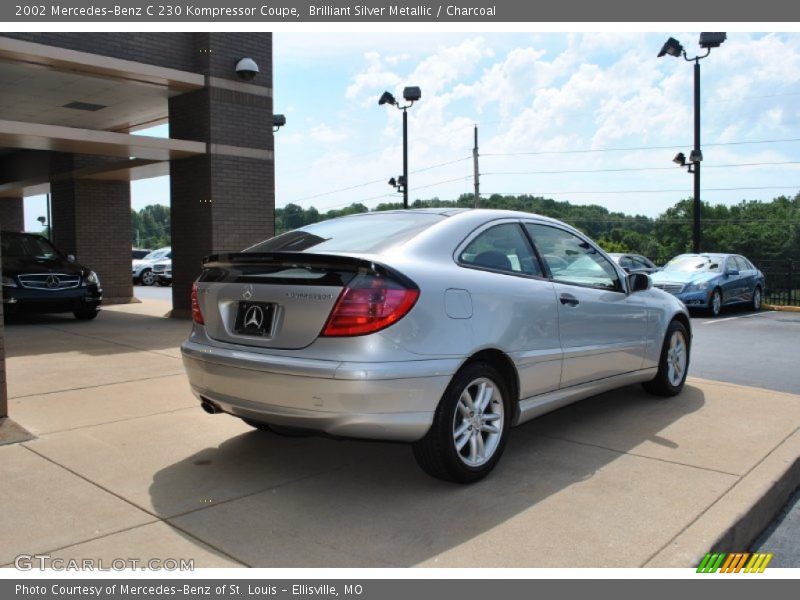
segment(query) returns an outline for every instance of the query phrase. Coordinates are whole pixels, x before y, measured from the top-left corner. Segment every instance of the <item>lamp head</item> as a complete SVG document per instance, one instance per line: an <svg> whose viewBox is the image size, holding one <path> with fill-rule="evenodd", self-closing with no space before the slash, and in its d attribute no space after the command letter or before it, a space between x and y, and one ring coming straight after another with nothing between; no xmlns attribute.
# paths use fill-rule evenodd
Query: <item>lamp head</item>
<svg viewBox="0 0 800 600"><path fill-rule="evenodd" d="M286 125L286 119L285 115L281 114L274 114L273 117L273 126L276 127L281 127Z"/></svg>
<svg viewBox="0 0 800 600"><path fill-rule="evenodd" d="M393 187L396 187L397 185L396 179L393 177L389 179L388 184Z"/></svg>
<svg viewBox="0 0 800 600"><path fill-rule="evenodd" d="M420 87L414 86L404 88L403 92L403 96L405 100L409 102L413 102L417 101L421 99L421 91Z"/></svg>
<svg viewBox="0 0 800 600"><path fill-rule="evenodd" d="M703 159L702 152L698 150L692 150L689 157L689 161L690 163L694 163L701 162Z"/></svg>
<svg viewBox="0 0 800 600"><path fill-rule="evenodd" d="M684 154L685 153L679 152L673 159L674 163L680 166L685 166L686 164L686 158Z"/></svg>
<svg viewBox="0 0 800 600"><path fill-rule="evenodd" d="M675 57L680 57L684 50L683 46L679 41L674 38L670 37L664 44L661 49L657 56L658 58L668 55Z"/></svg>
<svg viewBox="0 0 800 600"><path fill-rule="evenodd" d="M397 104L396 100L393 95L389 91L385 91L380 98L378 102L379 105L388 104L393 105Z"/></svg>
<svg viewBox="0 0 800 600"><path fill-rule="evenodd" d="M699 45L703 48L709 49L719 47L727 38L727 34L724 32L701 32L699 39Z"/></svg>

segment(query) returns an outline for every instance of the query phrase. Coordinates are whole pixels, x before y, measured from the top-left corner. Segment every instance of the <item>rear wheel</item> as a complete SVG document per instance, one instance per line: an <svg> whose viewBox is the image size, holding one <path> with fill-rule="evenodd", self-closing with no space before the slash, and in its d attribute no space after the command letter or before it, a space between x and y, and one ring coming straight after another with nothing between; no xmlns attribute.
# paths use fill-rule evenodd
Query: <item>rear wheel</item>
<svg viewBox="0 0 800 600"><path fill-rule="evenodd" d="M673 320L668 327L663 344L656 377L652 380L644 384L645 389L650 393L661 396L675 396L683 389L688 371L690 352L689 336L686 326L679 321Z"/></svg>
<svg viewBox="0 0 800 600"><path fill-rule="evenodd" d="M760 286L756 286L754 290L752 299L752 303L751 307L753 311L759 311L761 308L763 297L762 291Z"/></svg>
<svg viewBox="0 0 800 600"><path fill-rule="evenodd" d="M489 364L477 362L466 366L453 378L437 408L432 425L426 436L414 444L413 449L416 460L425 472L436 478L463 483L472 483L485 477L497 464L506 445L511 418L510 399L507 386L498 372Z"/></svg>
<svg viewBox="0 0 800 600"><path fill-rule="evenodd" d="M708 311L710 315L716 317L721 313L723 300L721 291L719 288L715 288L712 293L711 297L709 300Z"/></svg>
<svg viewBox="0 0 800 600"><path fill-rule="evenodd" d="M140 283L145 286L151 286L155 283L156 279L151 269L145 269L140 275Z"/></svg>
<svg viewBox="0 0 800 600"><path fill-rule="evenodd" d="M100 311L96 308L83 308L73 312L76 319L81 320L91 320L97 317Z"/></svg>

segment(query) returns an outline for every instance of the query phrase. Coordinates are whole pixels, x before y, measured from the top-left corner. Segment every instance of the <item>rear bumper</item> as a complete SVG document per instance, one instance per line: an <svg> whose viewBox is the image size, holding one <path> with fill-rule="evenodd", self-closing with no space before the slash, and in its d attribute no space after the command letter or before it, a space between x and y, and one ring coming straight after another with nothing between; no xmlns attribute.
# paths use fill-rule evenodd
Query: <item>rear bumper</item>
<svg viewBox="0 0 800 600"><path fill-rule="evenodd" d="M373 363L359 363L297 358L222 348L189 339L181 347L184 366L193 392L199 398L209 400L225 413L274 424L301 428L346 437L414 442L424 436L430 427L436 407L452 376L460 365L460 360L450 359Z"/></svg>

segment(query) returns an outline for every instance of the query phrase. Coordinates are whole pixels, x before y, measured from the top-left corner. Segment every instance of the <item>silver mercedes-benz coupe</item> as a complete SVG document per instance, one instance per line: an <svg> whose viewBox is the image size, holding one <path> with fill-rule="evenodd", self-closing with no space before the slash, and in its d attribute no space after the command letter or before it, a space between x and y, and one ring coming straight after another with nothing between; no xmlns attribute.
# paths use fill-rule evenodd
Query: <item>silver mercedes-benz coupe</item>
<svg viewBox="0 0 800 600"><path fill-rule="evenodd" d="M528 213L492 210L428 209L359 214L312 224L277 236L237 253L208 256L192 293L193 330L181 349L192 390L208 413L229 413L262 430L286 434L314 432L337 436L411 442L419 466L435 477L465 483L481 479L498 464L511 427L569 403L639 381L652 393L669 397L681 391L688 371L691 334L687 309L674 296L652 287L646 273L627 274L586 236L561 222Z"/></svg>

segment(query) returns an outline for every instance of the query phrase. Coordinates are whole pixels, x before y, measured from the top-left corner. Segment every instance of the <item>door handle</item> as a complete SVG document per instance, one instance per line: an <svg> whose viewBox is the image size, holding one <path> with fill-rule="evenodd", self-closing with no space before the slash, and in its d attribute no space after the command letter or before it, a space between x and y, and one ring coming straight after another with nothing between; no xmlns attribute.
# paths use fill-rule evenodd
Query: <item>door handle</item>
<svg viewBox="0 0 800 600"><path fill-rule="evenodd" d="M559 299L562 305L576 306L579 304L579 300L575 297L570 294L564 293L559 296Z"/></svg>

